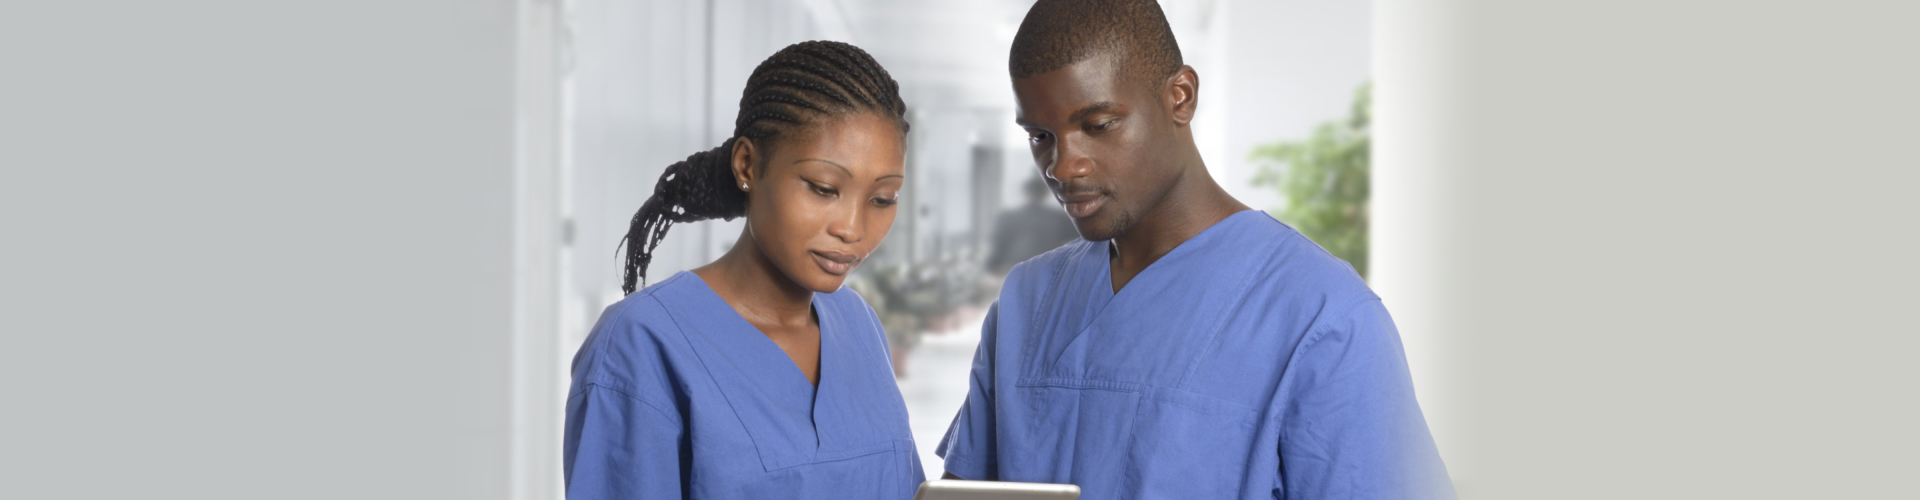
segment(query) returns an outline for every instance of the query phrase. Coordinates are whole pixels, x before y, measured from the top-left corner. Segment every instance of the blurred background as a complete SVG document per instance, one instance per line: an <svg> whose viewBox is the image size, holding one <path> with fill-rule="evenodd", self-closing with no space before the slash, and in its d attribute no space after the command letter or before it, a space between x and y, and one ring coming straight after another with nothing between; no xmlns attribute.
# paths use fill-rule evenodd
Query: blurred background
<svg viewBox="0 0 1920 500"><path fill-rule="evenodd" d="M559 428L570 358L602 308L619 299L617 241L664 166L726 139L746 74L780 46L807 39L844 40L869 50L900 82L913 122L904 210L882 248L850 281L882 314L928 474L940 473L932 450L961 401L983 311L1008 265L1063 241L1056 205L1029 192L1037 174L1013 120L1005 55L1027 0L347 0L282 3L188 0L176 2L13 2L0 7L0 299L0 498L560 498ZM1398 0L1170 0L1161 2L1202 88L1195 135L1210 171L1236 197L1292 224L1362 271L1396 317L1428 420L1463 499L1912 497L1920 443L1916 317L1920 153L1905 145L1919 132L1918 6L1867 0L1813 2ZM659 278L718 257L741 228L737 221L678 225L662 245L650 275Z"/></svg>

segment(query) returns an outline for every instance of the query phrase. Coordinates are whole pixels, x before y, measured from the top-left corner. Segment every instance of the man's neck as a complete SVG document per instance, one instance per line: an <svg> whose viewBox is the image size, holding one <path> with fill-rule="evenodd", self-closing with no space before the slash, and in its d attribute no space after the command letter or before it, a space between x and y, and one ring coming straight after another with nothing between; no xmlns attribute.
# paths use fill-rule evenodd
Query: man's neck
<svg viewBox="0 0 1920 500"><path fill-rule="evenodd" d="M1234 214L1250 209L1223 190L1205 170L1204 165L1189 171L1159 204L1148 210L1131 229L1111 241L1112 254L1110 268L1113 288L1116 293L1135 276L1180 245L1206 229Z"/></svg>

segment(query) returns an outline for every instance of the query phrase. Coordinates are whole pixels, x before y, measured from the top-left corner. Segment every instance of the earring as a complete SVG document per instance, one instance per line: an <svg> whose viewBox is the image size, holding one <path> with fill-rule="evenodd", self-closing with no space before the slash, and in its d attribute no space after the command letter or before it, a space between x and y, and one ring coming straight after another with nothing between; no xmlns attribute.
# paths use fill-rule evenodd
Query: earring
<svg viewBox="0 0 1920 500"><path fill-rule="evenodd" d="M749 191L749 185L745 183L742 183L740 187L742 191Z"/></svg>

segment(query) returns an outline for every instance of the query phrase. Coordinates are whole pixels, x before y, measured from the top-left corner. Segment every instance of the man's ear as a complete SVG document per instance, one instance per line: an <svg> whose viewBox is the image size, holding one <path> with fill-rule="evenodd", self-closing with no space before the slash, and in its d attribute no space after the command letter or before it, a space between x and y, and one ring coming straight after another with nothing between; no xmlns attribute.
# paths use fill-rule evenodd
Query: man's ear
<svg viewBox="0 0 1920 500"><path fill-rule="evenodd" d="M761 160L759 151L751 139L744 137L735 139L731 154L731 169L735 178L736 187L749 186L754 182L754 172L752 167Z"/></svg>
<svg viewBox="0 0 1920 500"><path fill-rule="evenodd" d="M1184 65L1177 71L1168 77L1163 86L1163 100L1170 114L1177 125L1184 126L1190 124L1197 109L1198 91L1199 83L1197 72L1190 66Z"/></svg>

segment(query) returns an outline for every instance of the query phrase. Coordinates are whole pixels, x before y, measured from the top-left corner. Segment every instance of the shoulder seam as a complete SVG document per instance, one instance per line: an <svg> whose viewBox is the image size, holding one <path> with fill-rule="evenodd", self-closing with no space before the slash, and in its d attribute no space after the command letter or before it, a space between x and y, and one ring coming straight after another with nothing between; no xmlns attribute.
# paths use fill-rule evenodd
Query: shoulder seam
<svg viewBox="0 0 1920 500"><path fill-rule="evenodd" d="M1286 364L1280 381L1275 390L1276 394L1275 401L1289 406L1293 403L1277 396L1286 392L1295 384L1295 371L1306 351L1312 348L1332 328L1324 323L1315 325L1288 354ZM1371 302L1380 301L1376 296L1367 300L1361 300L1340 311L1342 315L1347 314ZM1270 418L1277 419L1284 415L1285 411L1275 411Z"/></svg>
<svg viewBox="0 0 1920 500"><path fill-rule="evenodd" d="M583 389L603 389L625 397L642 405L652 410L672 422L677 423L681 423L682 421L677 412L669 412L662 409L657 405L645 399L634 395L613 385L600 382L588 382L583 385ZM579 397L578 393L575 397Z"/></svg>
<svg viewBox="0 0 1920 500"><path fill-rule="evenodd" d="M676 413L663 410L656 404L635 395L616 378L611 378L606 372L604 359L606 348L594 349L593 357L587 361L593 373L587 375L582 383L582 387L598 387L620 394L643 404L675 422L681 421ZM649 287L628 297L638 300L651 300L667 314L669 321L675 321L665 304L658 299L653 292L655 287ZM614 316L606 323L610 325L624 323L633 314L632 310L640 304L631 304L624 307L619 307ZM654 284L658 285L673 280L670 278ZM656 343L659 339L644 339ZM627 378L631 378L634 374L626 373Z"/></svg>
<svg viewBox="0 0 1920 500"><path fill-rule="evenodd" d="M605 366L604 359L606 347L594 348L591 356L587 361L587 368L593 372L588 378L599 378ZM618 301L612 308L616 309L613 316L603 323L611 328L615 325L623 323L631 314L630 307L622 307ZM605 343L611 341L601 338L600 342ZM643 298L651 298L650 294L641 296ZM594 336L590 336L588 340L594 340Z"/></svg>
<svg viewBox="0 0 1920 500"><path fill-rule="evenodd" d="M1331 327L1327 322L1318 322L1314 327L1301 342L1300 351L1311 347L1321 339ZM1352 312L1368 304L1381 301L1377 296L1368 296L1340 310L1339 317L1345 317L1350 316Z"/></svg>

